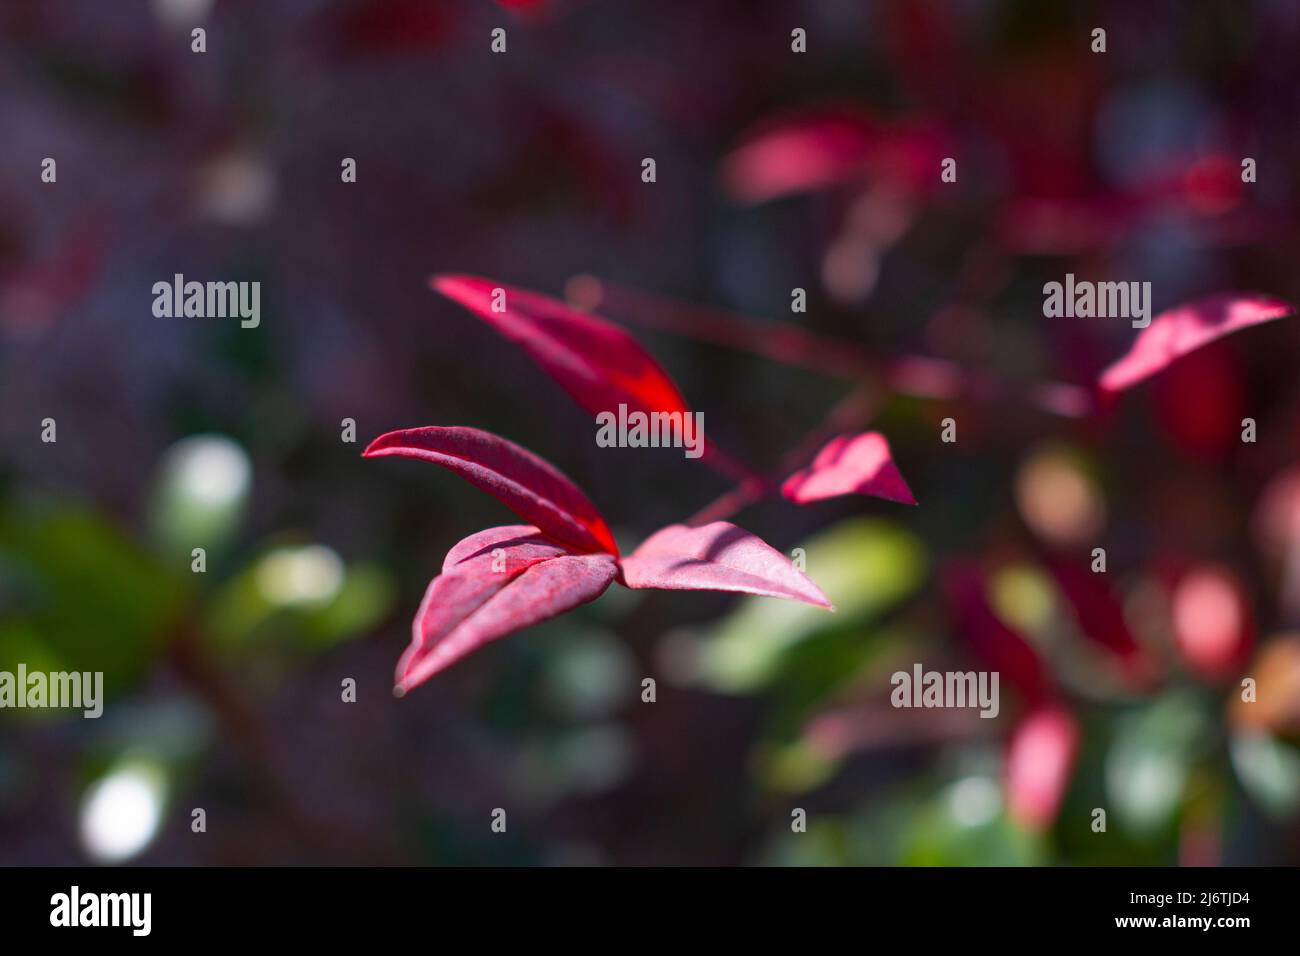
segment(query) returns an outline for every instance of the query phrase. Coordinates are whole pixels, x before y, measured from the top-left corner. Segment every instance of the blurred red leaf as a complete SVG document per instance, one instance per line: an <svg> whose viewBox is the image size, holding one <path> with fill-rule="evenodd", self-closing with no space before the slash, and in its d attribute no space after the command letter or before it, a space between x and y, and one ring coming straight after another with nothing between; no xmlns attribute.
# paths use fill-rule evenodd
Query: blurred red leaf
<svg viewBox="0 0 1300 956"><path fill-rule="evenodd" d="M972 564L958 564L950 567L944 575L944 588L957 630L977 656L988 666L996 670L1019 690L1031 704L1040 703L1049 696L1050 686L1044 662L1036 649L1021 635L1007 625L994 611L987 597L985 575L979 567Z"/></svg>
<svg viewBox="0 0 1300 956"><path fill-rule="evenodd" d="M66 310L84 296L101 271L109 247L110 225L107 215L94 213L74 224L60 237L55 248L45 257L27 262L17 269L0 269L0 328L23 334L38 332L55 322Z"/></svg>
<svg viewBox="0 0 1300 956"><path fill-rule="evenodd" d="M729 194L739 201L755 203L798 192L823 188L860 175L869 150L877 138L876 126L861 113L834 112L781 118L763 124L745 136L744 142L724 158L721 177Z"/></svg>
<svg viewBox="0 0 1300 956"><path fill-rule="evenodd" d="M820 189L873 175L884 176L910 188L939 180L939 159L944 155L938 133L921 125L880 120L856 108L826 108L770 118L742 136L742 142L722 161L721 176L725 190L738 202L759 203L795 193Z"/></svg>
<svg viewBox="0 0 1300 956"><path fill-rule="evenodd" d="M449 469L494 497L556 541L580 552L604 552L617 555L617 545L603 518L585 495L559 470L532 453L496 435L473 428L432 426L388 432L373 441L364 453L364 457L401 456L425 460Z"/></svg>
<svg viewBox="0 0 1300 956"><path fill-rule="evenodd" d="M622 562L623 580L627 587L635 589L653 588L672 590L715 590L794 599L830 609L832 603L789 559L754 535L728 522L718 521L702 526L672 525L655 533Z"/></svg>
<svg viewBox="0 0 1300 956"><path fill-rule="evenodd" d="M1220 340L1185 356L1166 370L1153 382L1150 399L1161 430L1182 450L1192 455L1211 460L1227 454L1234 446L1240 447L1242 417L1245 413L1247 372L1240 356L1227 341Z"/></svg>
<svg viewBox="0 0 1300 956"><path fill-rule="evenodd" d="M828 442L819 452L811 465L790 476L782 485L782 495L800 505L833 497L855 493L875 496L902 503L915 505L916 501L893 461L887 440L879 432L867 432L856 435L841 435Z"/></svg>
<svg viewBox="0 0 1300 956"><path fill-rule="evenodd" d="M1051 824L1058 812L1070 779L1078 749L1079 727L1070 712L1054 707L1047 707L1033 712L1022 719L1013 732L1007 757L1006 772L1009 814L1018 822L1032 829L1041 829Z"/></svg>
<svg viewBox="0 0 1300 956"><path fill-rule="evenodd" d="M322 15L319 28L323 40L334 52L344 55L385 55L397 53L415 53L438 50L444 46L451 37L456 16L450 5L439 0L365 0L331 7Z"/></svg>
<svg viewBox="0 0 1300 956"><path fill-rule="evenodd" d="M1101 373L1099 385L1105 391L1116 392L1130 387L1160 372L1180 357L1232 332L1293 314L1296 307L1281 300L1255 293L1219 295L1175 307L1159 314L1138 335L1127 353Z"/></svg>
<svg viewBox="0 0 1300 956"><path fill-rule="evenodd" d="M1198 675L1209 680L1220 680L1233 676L1244 663L1253 643L1253 625L1248 605L1237 576L1226 568L1214 565L1200 565L1194 567L1178 581L1172 596L1171 609L1175 643L1185 663Z"/></svg>
<svg viewBox="0 0 1300 956"><path fill-rule="evenodd" d="M1017 196L1008 201L997 219L998 240L1014 252L1024 255L1076 255L1090 250L1112 246L1131 232L1144 214L1144 205L1139 199L1119 193L1100 192L1081 196Z"/></svg>
<svg viewBox="0 0 1300 956"><path fill-rule="evenodd" d="M1085 636L1131 663L1138 654L1139 647L1127 624L1122 605L1105 580L1105 575L1093 573L1091 569L1058 556L1045 559L1046 566L1062 595L1073 609L1080 629Z"/></svg>

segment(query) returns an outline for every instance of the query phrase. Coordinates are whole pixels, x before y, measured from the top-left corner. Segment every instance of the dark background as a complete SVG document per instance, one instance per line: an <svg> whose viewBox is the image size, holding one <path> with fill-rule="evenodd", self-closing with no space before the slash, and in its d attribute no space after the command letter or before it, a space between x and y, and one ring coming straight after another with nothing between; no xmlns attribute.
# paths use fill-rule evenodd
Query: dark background
<svg viewBox="0 0 1300 956"><path fill-rule="evenodd" d="M683 864L1287 863L1298 859L1300 549L1296 333L1287 320L1244 333L1188 358L1109 408L1061 415L1033 396L1045 381L1087 388L1135 334L1124 320L1043 319L1042 283L1076 276L1152 282L1156 310L1209 293L1249 289L1300 300L1297 217L1300 7L1290 3L788 2L243 2L4 0L0 24L0 667L104 670L109 704L98 722L54 712L0 712L0 862ZM769 500L735 519L782 550L805 546L811 575L842 607L837 618L717 595L610 592L594 605L488 647L398 702L388 688L424 586L460 537L510 518L497 503L434 468L359 458L366 441L392 428L459 423L497 431L555 462L586 490L627 545L709 504L729 483L670 450L597 449L593 423L520 350L426 286L433 272L468 272L590 304L612 321L668 321L706 337L720 313L793 323L859 349L893 376L861 381L658 330L632 329L705 415L709 436L755 468L774 468L856 384L876 395L858 426L884 430L920 507L852 497L802 508ZM889 708L890 671L984 666L948 587L957 567L978 575L998 615L1040 652L1079 735L1060 811L1027 816L1004 757L1032 702L1005 680L999 719ZM889 157L768 202L746 202L727 187L726 156L770 116L807 117L829 108L910 130L959 163L957 184ZM1146 664L1138 682L1088 636L1045 570L1052 557L1083 562L1097 545L1108 549L1105 607L1121 607ZM261 281L262 322L153 317L152 284L187 279ZM903 373L908 355L942 360L985 386L940 398ZM1270 689L1253 711L1236 701L1243 675ZM1179 631L1209 615L1208 649ZM207 541L207 573L190 573L193 541ZM808 290L808 313L790 313L791 288ZM207 28L207 53L190 52L193 24ZM808 833L790 833L793 807L808 810ZM808 30L808 53L790 52L792 28ZM1258 160L1258 182L1239 182L1244 156ZM959 422L956 445L938 440L943 418ZM507 28L507 54L489 52L495 26ZM40 182L42 158L57 159L57 184ZM1242 417L1257 419L1257 442L1240 442ZM657 679L657 702L641 703L641 678ZM356 158L357 183L340 182L342 158ZM509 812L506 835L488 829L496 807ZM641 158L656 158L657 182L641 182ZM1097 26L1107 29L1107 53L1089 51ZM357 703L340 702L343 679L357 681ZM342 419L356 420L357 443L340 441ZM191 832L192 809L206 810L207 832Z"/></svg>

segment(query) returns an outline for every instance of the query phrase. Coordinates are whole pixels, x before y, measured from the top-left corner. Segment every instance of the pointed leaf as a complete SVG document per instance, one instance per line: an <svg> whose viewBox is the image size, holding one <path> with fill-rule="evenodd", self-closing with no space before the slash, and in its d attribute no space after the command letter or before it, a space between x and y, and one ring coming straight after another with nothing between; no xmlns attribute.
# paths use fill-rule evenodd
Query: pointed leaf
<svg viewBox="0 0 1300 956"><path fill-rule="evenodd" d="M879 432L866 432L854 436L841 435L828 442L817 455L812 464L787 478L782 487L783 496L800 505L842 495L855 493L871 495L902 503L915 505L916 501L893 461L887 440Z"/></svg>
<svg viewBox="0 0 1300 956"><path fill-rule="evenodd" d="M1099 383L1103 391L1116 392L1130 387L1158 373L1179 358L1217 339L1236 331L1293 314L1296 308L1287 302L1259 294L1248 293L1219 295L1175 307L1159 314L1138 335L1127 353L1102 372Z"/></svg>
<svg viewBox="0 0 1300 956"><path fill-rule="evenodd" d="M575 310L546 296L473 276L434 276L431 287L469 309L508 339L518 343L583 408L594 413L617 412L619 404L626 404L631 411L687 412L687 405L667 373L626 331L604 320ZM495 289L503 290L504 311L493 311Z"/></svg>
<svg viewBox="0 0 1300 956"><path fill-rule="evenodd" d="M405 672L413 661L423 658L456 627L511 581L535 564L570 553L561 546L549 540L534 527L516 525L488 529L465 538L451 549L445 559L442 573L431 581L412 624L412 640L398 667L399 675Z"/></svg>
<svg viewBox="0 0 1300 956"><path fill-rule="evenodd" d="M617 561L609 554L567 555L533 561L517 574L486 571L491 580L482 578L485 566L478 557L470 559L474 570L458 571L463 565L431 582L415 626L420 633L399 663L396 675L395 692L402 695L485 644L594 600L603 593L617 573Z"/></svg>
<svg viewBox="0 0 1300 956"><path fill-rule="evenodd" d="M831 607L830 601L790 560L757 537L730 523L720 521L699 527L672 525L654 534L623 561L623 582L631 589L651 588L675 590L716 590L788 598L827 608Z"/></svg>
<svg viewBox="0 0 1300 956"><path fill-rule="evenodd" d="M364 453L365 458L395 455L428 461L451 470L494 497L556 541L580 552L618 553L614 538L594 505L565 475L536 455L496 435L473 428L432 426L388 432L373 441Z"/></svg>

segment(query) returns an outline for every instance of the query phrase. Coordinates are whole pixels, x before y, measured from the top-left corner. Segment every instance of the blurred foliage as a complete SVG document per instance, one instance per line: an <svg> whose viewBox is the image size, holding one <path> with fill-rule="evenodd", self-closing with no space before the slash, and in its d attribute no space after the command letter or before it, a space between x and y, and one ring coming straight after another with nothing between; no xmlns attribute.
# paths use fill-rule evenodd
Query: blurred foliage
<svg viewBox="0 0 1300 956"><path fill-rule="evenodd" d="M885 520L861 518L845 521L799 545L806 556L805 572L836 602L833 613L795 602L758 597L742 599L734 610L694 638L692 652L695 659L693 680L712 689L732 693L752 693L782 680L796 694L800 684L808 689L804 693L821 694L838 682L849 679L872 654L871 641L863 639L863 627L918 588L925 575L924 549L914 535Z"/></svg>
<svg viewBox="0 0 1300 956"><path fill-rule="evenodd" d="M122 692L151 666L184 602L188 583L119 533L105 519L78 507L50 505L0 512L0 587L7 613L0 634L0 670L13 671L20 660L33 669L103 671L106 694Z"/></svg>

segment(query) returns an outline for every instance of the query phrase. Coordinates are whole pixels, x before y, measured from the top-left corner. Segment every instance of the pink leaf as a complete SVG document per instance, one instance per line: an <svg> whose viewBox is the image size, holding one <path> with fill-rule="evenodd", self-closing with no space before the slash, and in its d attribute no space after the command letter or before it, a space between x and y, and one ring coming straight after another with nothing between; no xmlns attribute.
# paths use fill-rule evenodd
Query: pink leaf
<svg viewBox="0 0 1300 956"><path fill-rule="evenodd" d="M490 641L559 615L600 596L617 574L617 560L610 554L561 555L547 558L539 556L548 545L541 539L509 549L517 561L513 566L508 556L505 573L491 571L491 554L470 558L431 581L414 624L413 642L398 664L394 692L402 695Z"/></svg>
<svg viewBox="0 0 1300 956"><path fill-rule="evenodd" d="M674 590L717 590L796 599L816 606L831 608L831 601L790 560L757 537L730 523L718 521L699 527L672 525L654 534L622 562L623 580L627 587L635 589L652 588Z"/></svg>
<svg viewBox="0 0 1300 956"><path fill-rule="evenodd" d="M867 154L877 135L874 125L865 116L850 114L829 114L786 118L767 124L748 135L745 142L726 157L722 169L722 178L727 191L736 199L746 202L760 202L792 193L825 187L861 174Z"/></svg>
<svg viewBox="0 0 1300 956"><path fill-rule="evenodd" d="M1054 707L1047 707L1034 712L1022 720L1013 732L1006 763L1008 808L1012 818L1032 829L1043 829L1055 819L1069 782L1077 751L1079 734L1077 723L1067 711Z"/></svg>
<svg viewBox="0 0 1300 956"><path fill-rule="evenodd" d="M1217 339L1236 331L1293 314L1296 307L1286 302L1258 293L1220 295L1175 307L1159 314L1138 335L1127 353L1103 372L1099 384L1104 391L1115 392L1128 388L1158 373L1179 358Z"/></svg>
<svg viewBox="0 0 1300 956"><path fill-rule="evenodd" d="M445 557L442 570L447 571L471 558L500 549L510 549L513 545L533 544L533 538L540 533L537 527L529 525L507 525L489 528L466 537L452 547ZM560 553L568 553L564 549L551 544Z"/></svg>
<svg viewBox="0 0 1300 956"><path fill-rule="evenodd" d="M871 495L902 503L915 505L916 501L893 461L887 440L879 432L866 432L854 436L842 435L833 439L822 448L810 466L791 475L782 486L782 495L795 503L804 504L842 495L857 493Z"/></svg>
<svg viewBox="0 0 1300 956"><path fill-rule="evenodd" d="M940 133L917 124L883 121L854 108L828 107L801 113L781 115L762 122L743 137L742 143L724 158L720 173L724 187L736 201L759 203L791 194L820 189L874 175L884 176L906 187L915 187L934 177L942 153Z"/></svg>
<svg viewBox="0 0 1300 956"><path fill-rule="evenodd" d="M496 435L473 428L432 426L386 433L373 441L364 453L365 457L396 455L429 461L451 470L494 497L556 541L580 552L618 553L614 538L594 505L566 476L536 455Z"/></svg>
<svg viewBox="0 0 1300 956"><path fill-rule="evenodd" d="M516 525L488 529L465 538L449 551L443 565L443 572L431 582L412 624L412 641L407 656L424 654L464 619L507 584L534 564L571 553L543 536L536 527Z"/></svg>
<svg viewBox="0 0 1300 956"><path fill-rule="evenodd" d="M436 275L431 281L432 288L469 309L504 336L517 343L582 407L590 412L617 411L619 404L627 404L630 411L688 412L688 408L676 386L662 368L626 331L597 317L577 311L552 298L478 277ZM502 289L504 311L493 311L494 293Z"/></svg>

